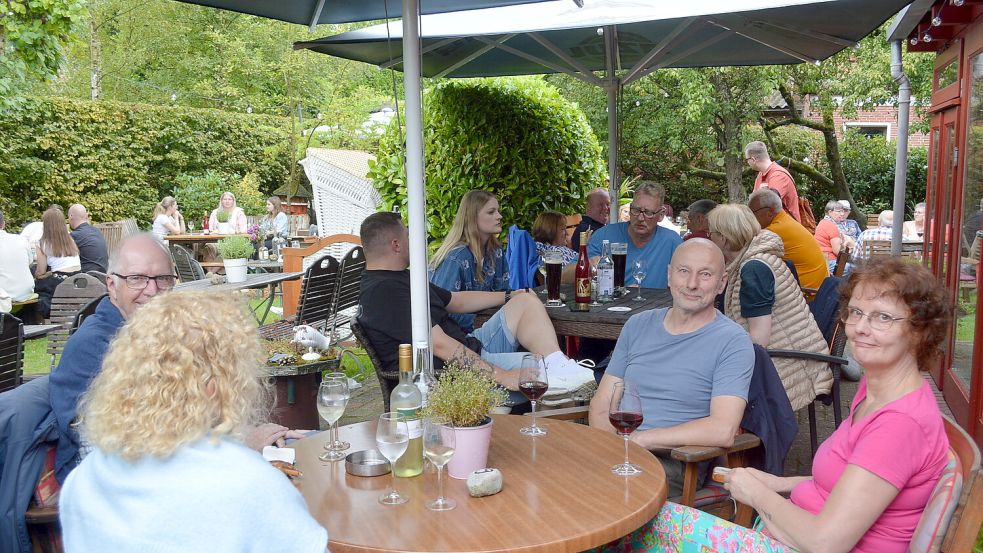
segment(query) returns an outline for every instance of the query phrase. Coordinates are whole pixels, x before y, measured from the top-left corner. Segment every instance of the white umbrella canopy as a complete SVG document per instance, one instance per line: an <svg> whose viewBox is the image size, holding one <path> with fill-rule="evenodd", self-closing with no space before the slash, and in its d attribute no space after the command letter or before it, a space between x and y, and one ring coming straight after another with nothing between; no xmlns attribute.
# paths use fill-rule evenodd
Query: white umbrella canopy
<svg viewBox="0 0 983 553"><path fill-rule="evenodd" d="M422 74L431 77L479 77L563 72L608 90L609 133L608 166L612 197L617 197L617 95L623 86L661 68L789 64L820 61L858 42L912 0L709 0L682 2L659 0L586 0L580 9L567 0L423 16L420 21L422 56ZM295 47L400 70L404 59L392 57L402 42L398 21L316 40L296 43ZM617 203L612 202L612 217L616 217ZM604 70L607 77L595 76L595 72Z"/></svg>

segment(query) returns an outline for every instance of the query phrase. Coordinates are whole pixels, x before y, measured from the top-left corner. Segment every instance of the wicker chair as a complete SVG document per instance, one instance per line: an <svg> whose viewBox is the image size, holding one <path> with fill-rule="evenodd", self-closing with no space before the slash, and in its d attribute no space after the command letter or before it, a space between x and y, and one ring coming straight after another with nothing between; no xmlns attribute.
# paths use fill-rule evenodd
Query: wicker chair
<svg viewBox="0 0 983 553"><path fill-rule="evenodd" d="M23 361L23 326L21 320L14 316L9 314L0 313L0 392L6 391L19 385L21 380Z"/></svg>
<svg viewBox="0 0 983 553"><path fill-rule="evenodd" d="M181 245L173 244L171 247L171 253L179 279L183 282L187 282L204 279L205 273L200 263L194 259L193 255L188 249Z"/></svg>
<svg viewBox="0 0 983 553"><path fill-rule="evenodd" d="M358 321L358 314L350 320L350 328L355 338L365 351L369 359L374 366L376 375L379 381L382 394L384 408L384 412L389 412L390 408L390 396L392 391L399 382L399 376L398 371L386 370L373 346L367 336L364 329L360 325Z"/></svg>
<svg viewBox="0 0 983 553"><path fill-rule="evenodd" d="M305 159L300 161L312 185L313 191L313 206L317 219L319 236L326 236L344 233L357 233L362 221L369 215L375 212L381 203L381 196L366 177L368 170L368 161L374 158L366 152L309 148ZM342 253L332 254L339 258Z"/></svg>

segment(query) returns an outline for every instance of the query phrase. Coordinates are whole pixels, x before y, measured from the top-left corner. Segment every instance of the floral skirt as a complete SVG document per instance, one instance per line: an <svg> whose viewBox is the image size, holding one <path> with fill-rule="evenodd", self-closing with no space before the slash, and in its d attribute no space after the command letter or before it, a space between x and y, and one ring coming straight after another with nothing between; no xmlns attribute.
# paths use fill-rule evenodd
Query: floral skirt
<svg viewBox="0 0 983 553"><path fill-rule="evenodd" d="M699 510L667 501L658 515L633 533L590 551L600 553L655 552L664 553L708 553L712 552L769 553L794 553L794 549L757 530L740 526Z"/></svg>

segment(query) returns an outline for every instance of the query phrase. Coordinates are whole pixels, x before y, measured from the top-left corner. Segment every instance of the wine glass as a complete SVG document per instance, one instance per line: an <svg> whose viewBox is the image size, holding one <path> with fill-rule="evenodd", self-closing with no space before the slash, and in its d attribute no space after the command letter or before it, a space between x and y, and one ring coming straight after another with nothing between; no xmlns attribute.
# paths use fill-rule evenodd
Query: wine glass
<svg viewBox="0 0 983 553"><path fill-rule="evenodd" d="M320 384L317 397L317 409L320 416L329 423L329 440L331 435L330 430L344 412L349 398L349 392L347 380L333 379L325 379ZM319 456L320 460L325 462L341 460L346 456L341 450L328 450Z"/></svg>
<svg viewBox="0 0 983 553"><path fill-rule="evenodd" d="M634 299L634 301L643 301L646 299L641 296L642 283L647 275L644 261L639 259L634 262L632 268L632 273L638 287L638 291L637 295Z"/></svg>
<svg viewBox="0 0 983 553"><path fill-rule="evenodd" d="M452 510L456 505L456 501L443 496L442 474L444 465L448 462L455 452L456 438L454 429L449 419L445 417L430 417L423 420L424 454L437 469L438 497L426 503L426 507L431 510L438 511Z"/></svg>
<svg viewBox="0 0 983 553"><path fill-rule="evenodd" d="M541 289L540 294L545 295L547 294L546 279L546 263L545 259L543 255L539 255L539 262L538 271L542 278L543 286L542 291Z"/></svg>
<svg viewBox="0 0 983 553"><path fill-rule="evenodd" d="M390 462L392 478L392 490L379 498L380 503L388 505L397 505L407 502L407 498L400 495L396 489L395 463L405 452L408 446L409 435L407 425L404 419L397 412L387 412L379 416L376 434L377 447L382 455Z"/></svg>
<svg viewBox="0 0 983 553"><path fill-rule="evenodd" d="M531 401L532 411L532 425L520 428L520 433L529 436L542 436L547 434L546 430L541 427L537 426L536 413L537 400L546 393L548 386L547 372L541 355L535 354L527 354L522 357L519 367L515 370L520 370L519 385L519 390L525 397Z"/></svg>
<svg viewBox="0 0 983 553"><path fill-rule="evenodd" d="M339 435L339 429L337 423L335 425L329 428L330 434L329 440L324 445L324 449L330 451L345 451L351 448L350 443L340 440ZM336 379L343 380L347 385L348 378L344 373L338 372L326 373L322 381L332 379Z"/></svg>
<svg viewBox="0 0 983 553"><path fill-rule="evenodd" d="M636 465L629 463L628 456L629 435L640 426L643 420L640 398L635 384L627 381L615 382L610 400L609 411L609 421L619 435L624 436L625 454L624 463L612 467L612 473L622 476L631 476L639 474L643 471Z"/></svg>
<svg viewBox="0 0 983 553"><path fill-rule="evenodd" d="M193 234L194 230L194 226L195 226L193 222L188 222L186 226L189 234Z"/></svg>

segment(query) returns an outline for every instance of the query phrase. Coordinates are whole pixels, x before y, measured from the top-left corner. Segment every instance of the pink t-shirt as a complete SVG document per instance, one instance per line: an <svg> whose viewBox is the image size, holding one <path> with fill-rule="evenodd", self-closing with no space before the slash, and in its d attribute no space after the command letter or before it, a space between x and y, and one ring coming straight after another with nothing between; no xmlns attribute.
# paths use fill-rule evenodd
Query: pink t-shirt
<svg viewBox="0 0 983 553"><path fill-rule="evenodd" d="M888 404L855 424L853 415L858 403L866 397L866 377L859 384L848 418L844 419L841 425L818 449L813 465L813 479L802 482L793 489L790 498L792 503L814 514L818 514L848 463L865 469L895 486L900 492L854 547L853 551L877 553L905 552L925 505L947 462L948 442L936 400L927 382L920 388Z"/></svg>

